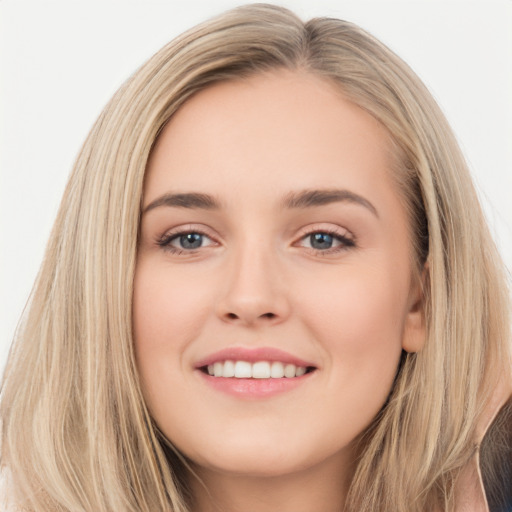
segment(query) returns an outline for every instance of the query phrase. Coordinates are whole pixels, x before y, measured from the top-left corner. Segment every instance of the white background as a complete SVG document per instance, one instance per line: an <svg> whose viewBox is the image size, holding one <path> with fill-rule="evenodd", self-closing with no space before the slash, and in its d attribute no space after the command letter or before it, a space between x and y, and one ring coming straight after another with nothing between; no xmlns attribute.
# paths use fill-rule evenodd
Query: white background
<svg viewBox="0 0 512 512"><path fill-rule="evenodd" d="M15 327L31 289L71 166L85 136L108 99L128 76L146 59L172 38L193 25L244 1L216 0L157 1L153 0L58 0L0 0L0 372L4 364ZM306 0L271 2L289 7L304 19L316 16L332 16L354 21L374 34L404 58L428 85L449 119L469 162L496 240L508 266L512 270L512 52L512 0L409 0L405 1Z"/></svg>

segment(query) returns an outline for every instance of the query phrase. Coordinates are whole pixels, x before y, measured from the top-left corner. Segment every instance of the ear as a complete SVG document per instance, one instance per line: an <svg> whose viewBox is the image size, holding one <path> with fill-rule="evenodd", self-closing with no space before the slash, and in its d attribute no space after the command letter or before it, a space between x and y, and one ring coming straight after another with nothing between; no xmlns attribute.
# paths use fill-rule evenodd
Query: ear
<svg viewBox="0 0 512 512"><path fill-rule="evenodd" d="M406 352L413 353L421 351L425 343L426 336L425 291L427 288L429 277L429 272L428 263L426 263L419 278L415 278L411 286L407 307L408 307L407 315L405 319L402 342L402 347Z"/></svg>

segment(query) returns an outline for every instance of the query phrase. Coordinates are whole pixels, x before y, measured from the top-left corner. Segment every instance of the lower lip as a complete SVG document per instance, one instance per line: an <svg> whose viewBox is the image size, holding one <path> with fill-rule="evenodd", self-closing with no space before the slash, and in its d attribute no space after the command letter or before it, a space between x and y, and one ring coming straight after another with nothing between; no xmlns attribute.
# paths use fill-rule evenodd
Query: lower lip
<svg viewBox="0 0 512 512"><path fill-rule="evenodd" d="M243 378L232 378L214 377L199 371L206 384L216 390L239 398L267 398L290 391L304 384L310 380L315 371L303 375L299 377L287 378L273 378L265 379Z"/></svg>

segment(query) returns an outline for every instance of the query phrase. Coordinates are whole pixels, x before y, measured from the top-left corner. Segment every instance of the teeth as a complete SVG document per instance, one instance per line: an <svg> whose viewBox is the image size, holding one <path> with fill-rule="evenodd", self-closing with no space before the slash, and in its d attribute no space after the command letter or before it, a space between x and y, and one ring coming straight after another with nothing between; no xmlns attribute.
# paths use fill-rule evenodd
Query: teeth
<svg viewBox="0 0 512 512"><path fill-rule="evenodd" d="M252 376L252 366L249 362L241 361L237 361L235 364L235 377L238 378L251 378Z"/></svg>
<svg viewBox="0 0 512 512"><path fill-rule="evenodd" d="M306 372L306 368L304 367L297 367L296 369L295 376L301 376L305 374Z"/></svg>
<svg viewBox="0 0 512 512"><path fill-rule="evenodd" d="M235 365L233 361L225 361L224 364L222 376L225 377L234 377L235 375Z"/></svg>
<svg viewBox="0 0 512 512"><path fill-rule="evenodd" d="M285 377L290 378L294 377L295 375L296 369L295 365L291 364L287 364L284 368L284 373Z"/></svg>
<svg viewBox="0 0 512 512"><path fill-rule="evenodd" d="M271 377L270 364L267 362L257 362L252 365L252 377L258 379L267 379Z"/></svg>
<svg viewBox="0 0 512 512"><path fill-rule="evenodd" d="M230 378L252 378L257 379L280 378L286 377L287 378L299 377L305 374L307 370L306 367L299 367L293 364L286 364L279 362L260 361L252 364L245 361L236 361L229 360L222 362L215 362L214 364L208 365L207 370L210 376Z"/></svg>
<svg viewBox="0 0 512 512"><path fill-rule="evenodd" d="M223 371L223 364L220 362L215 362L214 365L214 376L217 377L222 377Z"/></svg>
<svg viewBox="0 0 512 512"><path fill-rule="evenodd" d="M274 378L280 378L284 377L284 367L282 363L278 362L273 362L271 366L271 377Z"/></svg>

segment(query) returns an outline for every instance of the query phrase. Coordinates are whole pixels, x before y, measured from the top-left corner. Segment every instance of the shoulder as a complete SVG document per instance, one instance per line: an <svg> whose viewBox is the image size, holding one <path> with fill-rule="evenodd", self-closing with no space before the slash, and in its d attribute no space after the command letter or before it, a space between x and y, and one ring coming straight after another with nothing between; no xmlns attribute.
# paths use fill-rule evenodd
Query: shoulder
<svg viewBox="0 0 512 512"><path fill-rule="evenodd" d="M455 488L455 511L460 512L512 512L512 377L500 380L477 423L474 438L477 449L474 455L459 475Z"/></svg>
<svg viewBox="0 0 512 512"><path fill-rule="evenodd" d="M512 397L508 397L507 401L500 407L485 433L480 446L480 467L482 483L490 512L512 512Z"/></svg>

